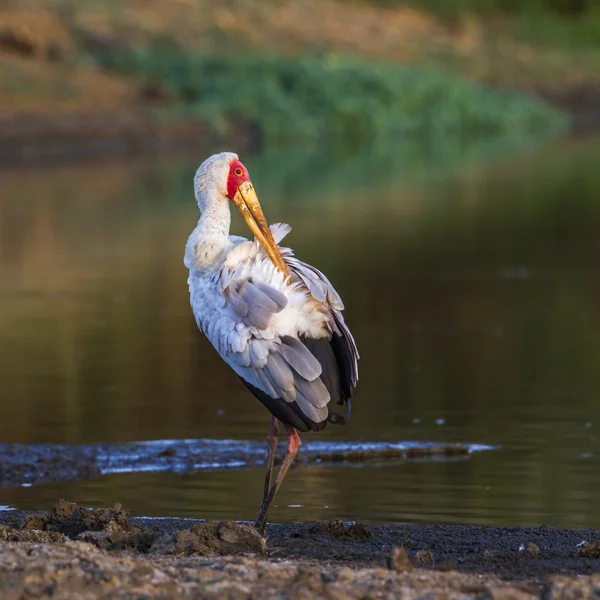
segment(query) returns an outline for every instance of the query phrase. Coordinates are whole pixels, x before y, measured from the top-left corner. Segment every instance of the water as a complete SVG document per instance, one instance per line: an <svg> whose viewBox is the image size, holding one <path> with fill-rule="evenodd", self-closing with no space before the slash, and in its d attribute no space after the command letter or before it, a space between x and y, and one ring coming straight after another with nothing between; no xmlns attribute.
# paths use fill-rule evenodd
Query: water
<svg viewBox="0 0 600 600"><path fill-rule="evenodd" d="M593 527L600 521L598 466L600 461L600 237L600 139L553 141L541 147L509 150L477 146L399 148L355 156L274 151L245 159L269 221L288 221L294 228L287 241L301 258L323 269L343 296L348 320L361 351L360 380L349 425L306 436L309 440L423 441L490 444L502 448L472 455L468 460L369 463L361 467L303 466L289 473L271 516L276 521L336 518L377 522L472 523ZM184 244L198 217L189 182L202 156L86 166L3 170L0 178L0 442L81 444L191 438L264 440L270 416L242 386L197 331L190 312L183 256ZM252 519L256 515L263 485L263 472L255 468L180 475L172 473L115 474L87 481L0 488L0 505L31 509L47 508L60 497L100 507L118 500L138 515ZM235 233L247 234L240 218L234 220Z"/></svg>

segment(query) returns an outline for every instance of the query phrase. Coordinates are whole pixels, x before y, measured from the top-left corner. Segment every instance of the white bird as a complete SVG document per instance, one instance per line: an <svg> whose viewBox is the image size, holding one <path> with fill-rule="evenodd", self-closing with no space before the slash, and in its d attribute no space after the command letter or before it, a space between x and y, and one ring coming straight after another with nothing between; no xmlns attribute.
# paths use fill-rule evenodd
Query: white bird
<svg viewBox="0 0 600 600"><path fill-rule="evenodd" d="M268 511L278 489L301 444L297 431L320 431L328 422L345 423L344 419L329 408L333 404L348 404L358 379L357 361L359 357L354 340L342 317L343 303L328 279L317 269L296 259L289 248L279 248L278 243L292 230L286 223L268 226L246 168L235 153L225 152L208 157L198 169L194 178L194 189L201 216L187 243L184 262L190 272L188 280L192 310L198 326L224 360L272 414L263 502L255 526L263 535ZM230 199L239 210L255 237L253 241L230 235ZM287 453L274 484L271 484L279 421L284 424L288 438Z"/></svg>

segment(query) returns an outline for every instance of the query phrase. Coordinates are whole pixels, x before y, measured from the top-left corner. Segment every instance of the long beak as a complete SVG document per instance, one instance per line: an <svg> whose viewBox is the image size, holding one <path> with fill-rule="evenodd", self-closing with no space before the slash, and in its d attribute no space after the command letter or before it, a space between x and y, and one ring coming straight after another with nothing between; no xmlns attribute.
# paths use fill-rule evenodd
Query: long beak
<svg viewBox="0 0 600 600"><path fill-rule="evenodd" d="M289 273L286 265L281 255L278 247L269 228L253 186L248 180L239 186L234 198L233 202L240 212L250 229L264 249L278 270L282 272L285 277L289 279Z"/></svg>

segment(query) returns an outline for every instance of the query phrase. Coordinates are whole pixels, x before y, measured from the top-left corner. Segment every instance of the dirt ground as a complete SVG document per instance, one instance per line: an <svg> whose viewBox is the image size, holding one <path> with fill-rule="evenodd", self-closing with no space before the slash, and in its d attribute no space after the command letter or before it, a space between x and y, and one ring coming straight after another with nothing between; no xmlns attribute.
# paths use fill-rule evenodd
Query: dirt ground
<svg viewBox="0 0 600 600"><path fill-rule="evenodd" d="M264 540L246 523L161 519L131 518L119 504L110 509L89 510L61 499L49 513L0 512L0 594L2 598L94 598L98 597L137 598L193 597L206 598L561 598L588 598L600 591L600 532L596 530L569 531L550 528L505 528L470 526L371 525L363 523L326 522L270 525Z"/></svg>

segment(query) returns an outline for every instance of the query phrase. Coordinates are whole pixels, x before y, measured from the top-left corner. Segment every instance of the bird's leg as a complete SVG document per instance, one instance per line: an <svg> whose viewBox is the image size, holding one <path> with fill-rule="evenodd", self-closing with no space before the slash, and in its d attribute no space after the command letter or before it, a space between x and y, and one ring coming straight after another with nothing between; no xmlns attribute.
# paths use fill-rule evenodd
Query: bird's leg
<svg viewBox="0 0 600 600"><path fill-rule="evenodd" d="M268 454L266 466L266 473L264 487L263 502L264 502L271 488L272 474L274 465L275 453L278 441L278 420L273 416L272 418L271 425L267 439L268 439Z"/></svg>
<svg viewBox="0 0 600 600"><path fill-rule="evenodd" d="M254 525L260 534L263 535L265 530L267 514L278 490L301 445L301 441L299 436L295 429L289 425L285 425L287 436L288 434L288 446L286 455L277 475L275 482L264 499L260 512Z"/></svg>

